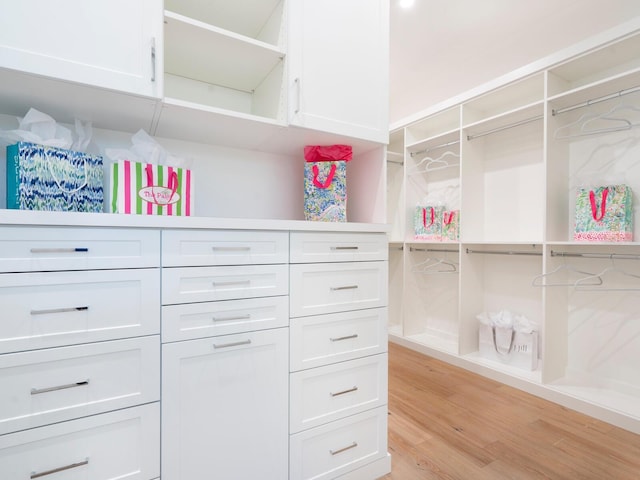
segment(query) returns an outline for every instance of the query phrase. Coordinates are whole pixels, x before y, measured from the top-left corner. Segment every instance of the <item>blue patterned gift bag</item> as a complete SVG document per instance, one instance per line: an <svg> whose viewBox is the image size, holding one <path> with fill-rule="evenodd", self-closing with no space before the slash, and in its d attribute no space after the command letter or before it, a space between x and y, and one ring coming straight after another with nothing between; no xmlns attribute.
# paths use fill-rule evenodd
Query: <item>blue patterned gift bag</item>
<svg viewBox="0 0 640 480"><path fill-rule="evenodd" d="M439 205L416 205L414 212L414 238L417 240L438 241L442 241L442 230L444 207Z"/></svg>
<svg viewBox="0 0 640 480"><path fill-rule="evenodd" d="M6 170L7 200L8 209L87 212L103 212L103 161L101 156L96 156L85 153L27 142L19 142L16 144L7 146L7 166Z"/></svg>
<svg viewBox="0 0 640 480"><path fill-rule="evenodd" d="M603 242L624 242L633 240L633 198L631 190L627 185L611 185L592 188L579 188L576 196L574 241Z"/></svg>
<svg viewBox="0 0 640 480"><path fill-rule="evenodd" d="M334 145L330 146L305 146L304 187L304 210L305 220L335 222L347 222L347 211L346 164L352 157L352 150L350 146L344 145Z"/></svg>

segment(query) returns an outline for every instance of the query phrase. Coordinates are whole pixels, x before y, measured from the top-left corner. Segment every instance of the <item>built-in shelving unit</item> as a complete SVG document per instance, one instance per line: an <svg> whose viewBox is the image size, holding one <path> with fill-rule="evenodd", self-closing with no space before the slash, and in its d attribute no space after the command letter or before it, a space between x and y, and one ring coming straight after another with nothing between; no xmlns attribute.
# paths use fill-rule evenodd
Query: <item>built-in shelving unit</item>
<svg viewBox="0 0 640 480"><path fill-rule="evenodd" d="M640 362L640 246L640 161L640 62L636 56L640 43L640 25L636 20L537 62L436 107L404 124L393 125L394 151L404 147L403 181L389 175L389 198L401 198L389 213L394 238L404 238L389 247L390 288L402 289L402 301L389 327L390 339L640 433L640 377L636 367ZM573 239L576 193L580 186L627 184L634 193L634 240L630 242L577 242ZM484 358L479 352L479 314L504 310L523 315L537 325L540 341L538 366L533 372ZM416 239L412 211L426 197L433 200L439 190L447 194L452 208L460 207L461 228L459 241L437 242Z"/></svg>

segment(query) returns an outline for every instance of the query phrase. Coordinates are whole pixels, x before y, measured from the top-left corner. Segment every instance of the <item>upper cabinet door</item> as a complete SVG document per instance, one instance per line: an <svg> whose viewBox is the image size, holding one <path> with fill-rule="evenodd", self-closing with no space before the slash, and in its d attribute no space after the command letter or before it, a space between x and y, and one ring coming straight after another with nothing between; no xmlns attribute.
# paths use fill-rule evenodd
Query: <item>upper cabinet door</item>
<svg viewBox="0 0 640 480"><path fill-rule="evenodd" d="M160 81L162 77L161 52L155 51L162 47L162 2L155 0L92 0L23 0L5 3L0 20L0 67L86 84L139 95L159 98L162 94Z"/></svg>
<svg viewBox="0 0 640 480"><path fill-rule="evenodd" d="M296 0L289 2L289 37L288 41L289 77L289 121L292 125L384 143L388 141L388 74L389 0Z"/></svg>

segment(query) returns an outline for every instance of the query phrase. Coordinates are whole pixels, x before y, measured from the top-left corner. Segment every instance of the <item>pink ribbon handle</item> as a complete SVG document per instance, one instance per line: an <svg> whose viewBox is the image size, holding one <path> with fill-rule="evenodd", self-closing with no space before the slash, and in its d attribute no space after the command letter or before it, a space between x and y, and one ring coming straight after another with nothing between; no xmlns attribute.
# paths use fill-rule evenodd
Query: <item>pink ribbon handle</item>
<svg viewBox="0 0 640 480"><path fill-rule="evenodd" d="M443 221L445 225L450 225L454 219L455 211L450 211L452 212L444 212L443 217Z"/></svg>
<svg viewBox="0 0 640 480"><path fill-rule="evenodd" d="M595 221L600 221L604 218L606 210L606 204L609 188L604 188L601 193L602 197L600 208L600 214L598 217L595 196L594 190L590 190L589 195L589 200L590 200L592 216Z"/></svg>
<svg viewBox="0 0 640 480"><path fill-rule="evenodd" d="M171 195L166 203L166 204L170 204L174 196L177 191L179 185L178 176L176 171L172 171L170 174L167 188L171 190ZM156 198L155 192L153 188L153 168L152 164L146 164L145 168L147 179L147 186L150 187L151 193L155 204L160 205Z"/></svg>
<svg viewBox="0 0 640 480"><path fill-rule="evenodd" d="M429 207L430 213L431 211L430 217L430 221L431 222L427 223L427 208L423 208L422 210L423 224L425 228L430 226L434 224L435 218L435 210L433 207Z"/></svg>
<svg viewBox="0 0 640 480"><path fill-rule="evenodd" d="M318 166L314 164L312 167L313 177L313 184L318 188L325 189L329 187L334 177L336 170L336 165L335 163L331 165L329 173L324 183L321 183L318 179L319 174L319 170Z"/></svg>

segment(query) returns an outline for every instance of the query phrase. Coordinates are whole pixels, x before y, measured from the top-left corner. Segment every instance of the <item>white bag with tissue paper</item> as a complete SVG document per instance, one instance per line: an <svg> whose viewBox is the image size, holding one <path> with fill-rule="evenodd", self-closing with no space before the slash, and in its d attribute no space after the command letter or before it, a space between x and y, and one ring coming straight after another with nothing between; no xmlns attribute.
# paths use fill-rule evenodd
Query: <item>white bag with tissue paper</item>
<svg viewBox="0 0 640 480"><path fill-rule="evenodd" d="M523 316L514 314L506 309L496 312L489 312L476 315L479 322L479 353L484 358L526 370L536 370L538 363L538 334L535 323Z"/></svg>

